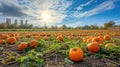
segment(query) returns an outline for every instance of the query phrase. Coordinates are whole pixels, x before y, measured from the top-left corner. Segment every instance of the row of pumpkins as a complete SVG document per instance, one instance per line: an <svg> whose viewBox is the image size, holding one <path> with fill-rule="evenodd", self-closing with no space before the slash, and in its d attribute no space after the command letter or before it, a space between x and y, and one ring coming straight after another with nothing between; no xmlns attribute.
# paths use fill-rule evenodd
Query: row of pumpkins
<svg viewBox="0 0 120 67"><path fill-rule="evenodd" d="M101 46L99 45L104 44L102 43L106 40L111 40L111 37L109 35L105 35L104 38L101 33L100 35L95 37L93 36L88 36L90 37L83 38L83 42L90 42L87 44L87 48L88 52L95 53L100 51ZM83 60L84 58L84 53L82 49L78 47L73 47L75 48L71 48L69 52L69 58L73 61L78 62ZM110 46L117 46L113 43L107 43L105 46L106 48Z"/></svg>
<svg viewBox="0 0 120 67"><path fill-rule="evenodd" d="M71 48L69 52L69 58L73 61L78 62L83 60L84 58L84 53L82 49L78 47L73 47L75 48ZM88 52L94 53L99 52L101 47L100 46L97 42L92 42L88 44L87 47ZM105 45L106 48L110 46L116 46L116 45L112 43L109 43Z"/></svg>

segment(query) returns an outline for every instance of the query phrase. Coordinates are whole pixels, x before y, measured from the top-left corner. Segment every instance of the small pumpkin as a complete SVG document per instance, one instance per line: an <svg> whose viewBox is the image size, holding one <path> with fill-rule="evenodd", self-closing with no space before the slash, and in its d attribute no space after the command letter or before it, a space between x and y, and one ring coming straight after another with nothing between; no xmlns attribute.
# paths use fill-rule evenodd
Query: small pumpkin
<svg viewBox="0 0 120 67"><path fill-rule="evenodd" d="M4 34L0 37L3 39L7 39L8 37L9 36Z"/></svg>
<svg viewBox="0 0 120 67"><path fill-rule="evenodd" d="M87 50L90 52L95 53L99 51L100 49L100 45L96 42L91 42L93 43L89 43L87 46Z"/></svg>
<svg viewBox="0 0 120 67"><path fill-rule="evenodd" d="M92 42L98 42L98 44L103 44L103 39L102 38L94 37L92 40Z"/></svg>
<svg viewBox="0 0 120 67"><path fill-rule="evenodd" d="M18 50L22 51L23 50L27 48L28 47L28 43L26 42L21 42L18 46Z"/></svg>
<svg viewBox="0 0 120 67"><path fill-rule="evenodd" d="M8 34L10 37L14 37L15 35L15 33L9 33Z"/></svg>
<svg viewBox="0 0 120 67"><path fill-rule="evenodd" d="M46 42L48 40L48 36L44 36L43 40L44 39Z"/></svg>
<svg viewBox="0 0 120 67"><path fill-rule="evenodd" d="M105 35L104 38L104 40L110 40L112 38L108 35Z"/></svg>
<svg viewBox="0 0 120 67"><path fill-rule="evenodd" d="M81 37L82 36L77 36L77 39L80 39Z"/></svg>
<svg viewBox="0 0 120 67"><path fill-rule="evenodd" d="M41 36L34 36L34 38L38 40L41 39Z"/></svg>
<svg viewBox="0 0 120 67"><path fill-rule="evenodd" d="M31 37L31 34L25 34L26 39L27 38Z"/></svg>
<svg viewBox="0 0 120 67"><path fill-rule="evenodd" d="M69 56L70 60L77 62L82 61L84 57L84 53L82 49L78 47L73 47L75 48L71 48L69 52Z"/></svg>
<svg viewBox="0 0 120 67"><path fill-rule="evenodd" d="M17 41L15 37L9 37L7 40L7 41L9 44L13 44L17 42L15 41Z"/></svg>
<svg viewBox="0 0 120 67"><path fill-rule="evenodd" d="M31 40L30 42L30 46L33 48L37 46L39 45L37 44L39 44L37 40L33 39L35 40Z"/></svg>
<svg viewBox="0 0 120 67"><path fill-rule="evenodd" d="M0 40L0 45L5 43L5 40Z"/></svg>
<svg viewBox="0 0 120 67"><path fill-rule="evenodd" d="M16 39L18 40L20 37L19 36L15 36Z"/></svg>
<svg viewBox="0 0 120 67"><path fill-rule="evenodd" d="M55 38L60 41L64 41L64 39L62 35L60 35Z"/></svg>
<svg viewBox="0 0 120 67"><path fill-rule="evenodd" d="M69 39L72 40L74 39L73 35L68 36Z"/></svg>

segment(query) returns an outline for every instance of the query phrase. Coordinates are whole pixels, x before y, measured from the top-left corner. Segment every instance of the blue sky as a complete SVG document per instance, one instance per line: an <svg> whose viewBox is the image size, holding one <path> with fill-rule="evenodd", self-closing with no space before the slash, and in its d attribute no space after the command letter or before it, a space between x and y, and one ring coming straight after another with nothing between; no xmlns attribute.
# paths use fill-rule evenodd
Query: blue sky
<svg viewBox="0 0 120 67"><path fill-rule="evenodd" d="M11 18L12 20L16 19L21 20L21 19L26 20L26 18L31 25L31 23L35 26L43 26L45 24L49 25L47 26L55 25L62 26L60 25L66 24L68 26L74 26L74 27L78 26L82 26L91 24L95 24L99 26L101 26L106 22L111 21L109 20L113 20L117 23L115 24L120 24L120 0L0 0L0 22L5 22L5 18Z"/></svg>

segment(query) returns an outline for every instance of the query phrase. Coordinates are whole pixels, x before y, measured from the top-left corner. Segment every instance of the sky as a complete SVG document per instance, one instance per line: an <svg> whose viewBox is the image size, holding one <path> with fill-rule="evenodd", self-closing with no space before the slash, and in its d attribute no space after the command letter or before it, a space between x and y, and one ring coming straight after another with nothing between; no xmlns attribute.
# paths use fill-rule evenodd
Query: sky
<svg viewBox="0 0 120 67"><path fill-rule="evenodd" d="M102 26L104 23L109 21L112 20L116 22L116 24L120 24L120 0L0 0L0 23L5 22L5 18L11 18L13 22L15 19L22 20L20 19L27 20L29 24L34 24L32 25L37 26L39 27L44 25L45 23L48 26L55 25L62 26L60 25L66 24L68 26L74 26L72 27L88 25L93 24L100 26Z"/></svg>

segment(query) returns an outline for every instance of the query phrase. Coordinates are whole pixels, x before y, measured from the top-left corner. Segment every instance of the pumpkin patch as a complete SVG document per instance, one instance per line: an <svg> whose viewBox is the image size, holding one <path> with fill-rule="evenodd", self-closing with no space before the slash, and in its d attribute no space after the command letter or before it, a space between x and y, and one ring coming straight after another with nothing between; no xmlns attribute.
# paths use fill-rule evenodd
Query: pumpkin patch
<svg viewBox="0 0 120 67"><path fill-rule="evenodd" d="M117 63L118 63L119 63L120 53L120 42L119 35L114 35L115 32L114 31L102 30L76 30L71 31L67 30L69 31L49 31L51 32L46 31L38 32L40 31L28 32L5 32L4 34L0 32L0 54L0 66L5 64L9 65L9 64L13 65L19 63L18 65L20 65L17 67L27 65L25 66L30 67L29 65L34 66L32 67L46 66L51 64L52 66L53 67L57 64L58 64L58 66L61 65L63 65L63 67L70 67L70 65L73 65L73 67L79 67L83 65L86 67L94 65L96 66L99 64L95 64L91 63L91 61L95 63L97 62L98 63L104 64L104 63L99 61L103 61L106 63L111 63L111 62L108 61L117 62L115 63L112 63L113 64L119 67ZM6 54L5 52L6 57L5 55L4 57L4 51L10 51ZM92 65L87 65L87 63L89 63ZM8 60L4 59L6 58L8 58ZM117 34L120 33L119 31ZM105 66L108 67L106 64ZM104 65L102 65L103 67L104 67ZM2 57L3 59L1 59ZM15 45L12 45L13 44ZM79 66L76 66L77 65Z"/></svg>

